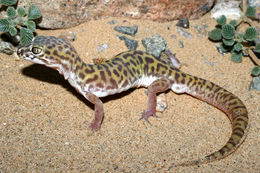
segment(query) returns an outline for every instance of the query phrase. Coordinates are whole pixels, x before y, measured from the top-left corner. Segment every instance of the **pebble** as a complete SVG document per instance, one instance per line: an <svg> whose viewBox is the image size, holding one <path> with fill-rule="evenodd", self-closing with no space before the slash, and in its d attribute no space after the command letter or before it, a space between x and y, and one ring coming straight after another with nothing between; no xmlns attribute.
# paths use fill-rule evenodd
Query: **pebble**
<svg viewBox="0 0 260 173"><path fill-rule="evenodd" d="M119 32L125 34L133 36L135 36L135 34L136 34L138 30L138 26L136 25L135 25L131 27L127 26L116 26L115 25L114 30Z"/></svg>
<svg viewBox="0 0 260 173"><path fill-rule="evenodd" d="M157 34L152 36L147 37L144 39L142 39L142 43L146 50L146 52L151 54L155 56L155 57L159 57L161 53L161 52L165 50L167 44L164 38Z"/></svg>
<svg viewBox="0 0 260 173"><path fill-rule="evenodd" d="M109 48L109 45L105 43L103 43L103 44L98 46L98 51L100 52L104 51L104 50Z"/></svg>
<svg viewBox="0 0 260 173"><path fill-rule="evenodd" d="M76 39L76 33L72 31L67 31L69 32L64 32L60 34L61 35L57 37L62 38L67 40L70 41L75 41Z"/></svg>
<svg viewBox="0 0 260 173"><path fill-rule="evenodd" d="M188 33L190 32L184 31L181 27L177 27L177 29L178 33L186 38L192 38L192 34Z"/></svg>
<svg viewBox="0 0 260 173"><path fill-rule="evenodd" d="M186 18L180 18L177 24L175 25L177 26L185 28L189 28L189 20Z"/></svg>
<svg viewBox="0 0 260 173"><path fill-rule="evenodd" d="M169 36L174 39L177 39L177 37L178 36L174 35Z"/></svg>
<svg viewBox="0 0 260 173"><path fill-rule="evenodd" d="M8 55L12 55L15 51L15 50L14 46L10 43L8 42L0 41L0 52L4 53Z"/></svg>
<svg viewBox="0 0 260 173"><path fill-rule="evenodd" d="M108 23L109 25L113 25L117 23L117 21L115 20L110 21Z"/></svg>
<svg viewBox="0 0 260 173"><path fill-rule="evenodd" d="M253 77L249 87L249 91L253 90L257 90L260 91L260 76L256 76L258 77Z"/></svg>
<svg viewBox="0 0 260 173"><path fill-rule="evenodd" d="M165 93L162 93L157 96L157 100L156 111L159 112L164 112L167 107L167 98Z"/></svg>
<svg viewBox="0 0 260 173"><path fill-rule="evenodd" d="M208 25L203 25L201 26L196 24L194 27L198 32L200 34L196 35L200 38L203 36L207 36L208 34L207 30L205 29L208 28Z"/></svg>
<svg viewBox="0 0 260 173"><path fill-rule="evenodd" d="M204 64L205 64L209 66L214 66L218 63L216 62L209 62L208 58L206 57L204 57L203 60Z"/></svg>
<svg viewBox="0 0 260 173"><path fill-rule="evenodd" d="M124 41L126 46L129 50L136 50L138 45L138 41L130 39L125 36L119 36L119 39Z"/></svg>
<svg viewBox="0 0 260 173"><path fill-rule="evenodd" d="M178 41L178 44L180 48L184 48L184 46L183 41Z"/></svg>

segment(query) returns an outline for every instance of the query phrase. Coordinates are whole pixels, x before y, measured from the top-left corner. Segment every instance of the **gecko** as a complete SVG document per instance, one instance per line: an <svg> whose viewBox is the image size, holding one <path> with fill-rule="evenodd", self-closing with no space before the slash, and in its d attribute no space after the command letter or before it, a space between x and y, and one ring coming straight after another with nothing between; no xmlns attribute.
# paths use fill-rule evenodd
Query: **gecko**
<svg viewBox="0 0 260 173"><path fill-rule="evenodd" d="M219 86L209 81L183 72L174 65L167 58L161 59L142 51L135 50L123 52L110 59L97 64L86 64L79 56L75 49L67 40L51 36L36 36L31 43L24 46L18 46L17 53L20 58L55 69L81 94L90 102L94 105L94 117L90 125L91 130L99 130L104 116L103 102L99 98L125 91L131 88L148 87L148 100L147 109L143 111L140 120L143 119L148 122L148 117L156 117L156 94L169 90L179 94L185 93L208 103L214 106L225 113L230 121L232 126L232 132L230 138L222 148L206 156L196 160L186 161L177 165L184 166L197 165L225 158L232 153L241 145L245 138L248 124L248 114L247 109L243 102L235 95Z"/></svg>

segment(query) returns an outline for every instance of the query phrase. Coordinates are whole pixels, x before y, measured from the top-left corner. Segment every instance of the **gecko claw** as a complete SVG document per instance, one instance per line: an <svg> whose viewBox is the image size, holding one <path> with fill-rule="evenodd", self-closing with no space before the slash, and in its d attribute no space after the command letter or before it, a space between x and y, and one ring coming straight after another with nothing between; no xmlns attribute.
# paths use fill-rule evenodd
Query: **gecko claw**
<svg viewBox="0 0 260 173"><path fill-rule="evenodd" d="M158 118L158 117L154 111L144 111L143 110L142 115L139 119L139 121L143 119L148 123L151 124L149 120L147 119L151 116Z"/></svg>

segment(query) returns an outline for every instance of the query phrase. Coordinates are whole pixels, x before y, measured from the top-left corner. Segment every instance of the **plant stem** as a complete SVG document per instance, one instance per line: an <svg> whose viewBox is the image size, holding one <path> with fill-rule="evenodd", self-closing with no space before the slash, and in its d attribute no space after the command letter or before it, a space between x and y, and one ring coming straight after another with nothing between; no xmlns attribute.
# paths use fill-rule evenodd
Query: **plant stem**
<svg viewBox="0 0 260 173"><path fill-rule="evenodd" d="M248 49L248 53L253 62L255 62L255 65L256 63L259 67L260 65L260 59L258 59L252 50L253 49Z"/></svg>

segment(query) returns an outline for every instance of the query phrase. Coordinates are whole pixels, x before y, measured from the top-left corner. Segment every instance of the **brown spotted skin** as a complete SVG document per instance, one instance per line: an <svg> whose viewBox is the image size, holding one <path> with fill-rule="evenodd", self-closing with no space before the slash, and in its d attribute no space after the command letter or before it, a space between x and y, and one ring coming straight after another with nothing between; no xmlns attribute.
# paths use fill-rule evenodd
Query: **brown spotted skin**
<svg viewBox="0 0 260 173"><path fill-rule="evenodd" d="M139 87L141 86L148 87L148 108L142 114L141 119L148 121L149 116L156 116L156 94L171 89L177 93L186 93L204 101L216 107L224 112L228 117L232 125L232 133L230 138L226 144L219 150L207 156L194 161L189 161L179 164L173 164L169 169L174 166L179 166L196 165L224 158L235 151L245 138L248 124L248 113L246 108L240 99L228 91L211 82L205 80L182 72L171 64L169 59L165 58L160 59L141 51L131 51L123 52L111 59L97 64L87 64L82 61L73 47L70 43L63 39L53 37L37 36L30 45L18 48L17 54L22 58L32 62L45 65L58 70L71 85L88 100L95 105L95 117L90 126L93 130L98 130L102 122L104 113L103 104L99 97L104 97L112 94L119 93L133 87Z"/></svg>

